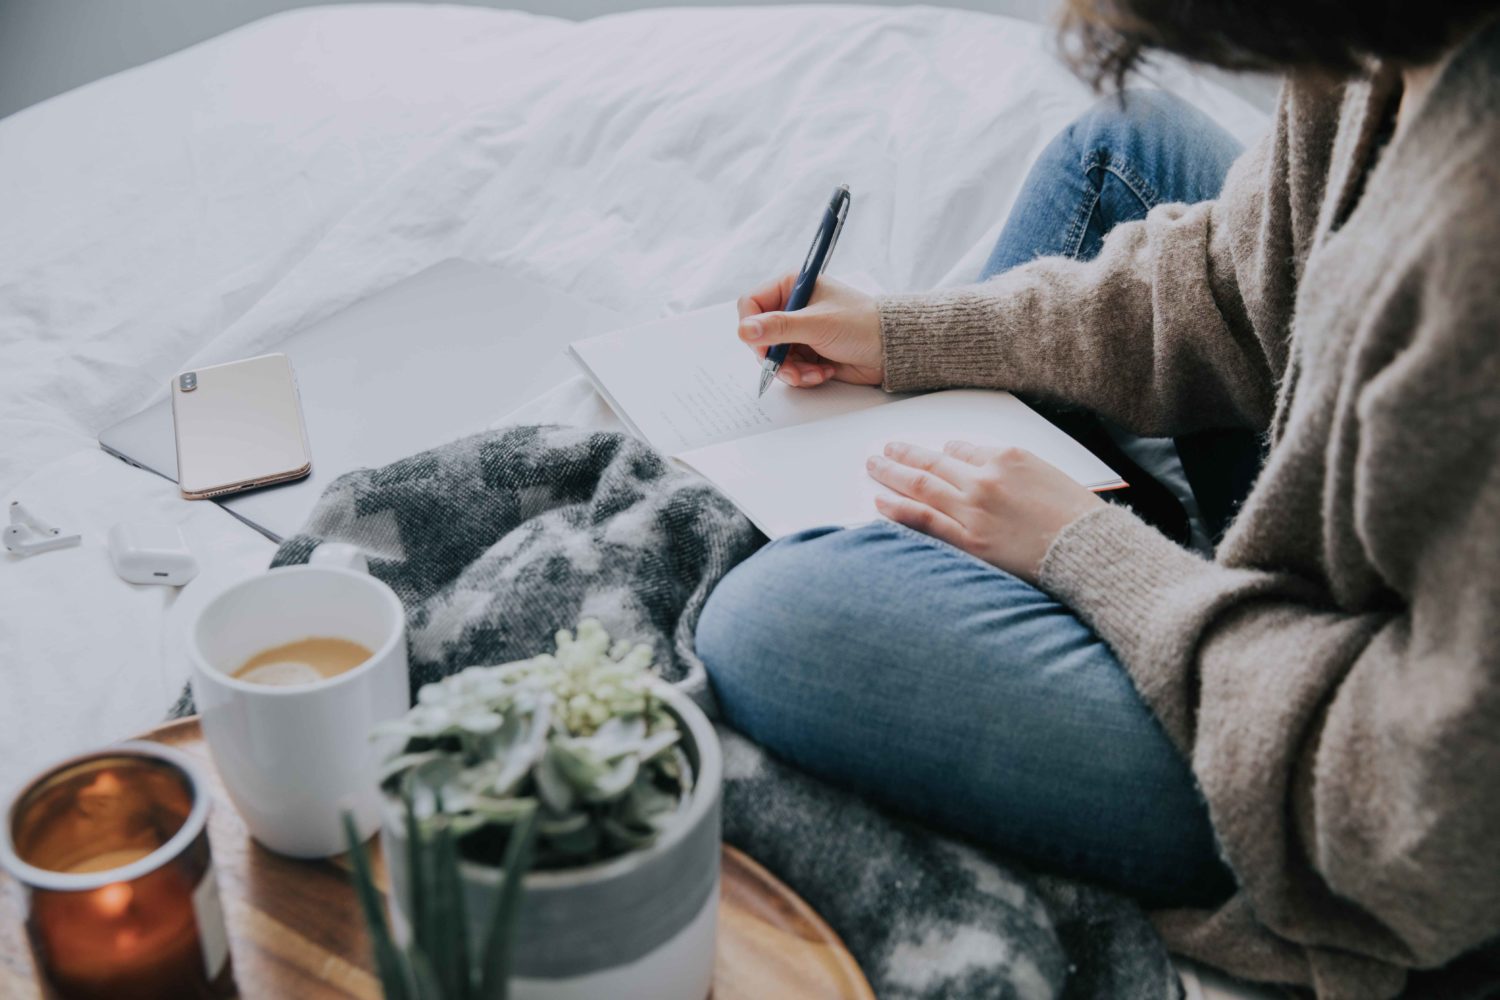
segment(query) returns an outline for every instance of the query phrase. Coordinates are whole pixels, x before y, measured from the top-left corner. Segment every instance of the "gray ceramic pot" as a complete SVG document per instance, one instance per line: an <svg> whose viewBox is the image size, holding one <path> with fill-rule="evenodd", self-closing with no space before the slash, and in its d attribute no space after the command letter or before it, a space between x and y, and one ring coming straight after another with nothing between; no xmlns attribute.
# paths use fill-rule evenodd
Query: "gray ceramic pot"
<svg viewBox="0 0 1500 1000"><path fill-rule="evenodd" d="M684 747L696 780L678 820L649 848L583 868L533 873L526 879L514 955L513 1000L704 1000L711 987L715 950L721 838L722 756L713 727L698 707L672 687L662 684L654 690L681 724ZM388 799L381 831L383 853L392 883L392 916L398 938L406 939L407 882L405 836L399 808ZM496 869L462 861L470 941L476 949L498 884Z"/></svg>

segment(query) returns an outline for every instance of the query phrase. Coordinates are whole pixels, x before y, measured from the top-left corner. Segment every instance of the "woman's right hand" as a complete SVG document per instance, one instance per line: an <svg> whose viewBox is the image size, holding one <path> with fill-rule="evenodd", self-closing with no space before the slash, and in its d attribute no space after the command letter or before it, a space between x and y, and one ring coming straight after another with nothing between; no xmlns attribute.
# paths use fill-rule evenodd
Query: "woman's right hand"
<svg viewBox="0 0 1500 1000"><path fill-rule="evenodd" d="M784 343L793 345L780 369L778 378L795 387L814 387L832 379L861 385L879 385L884 377L880 319L873 297L828 278L819 278L809 305L792 313L782 311L798 276L793 272L738 299L738 337L763 358L769 347Z"/></svg>

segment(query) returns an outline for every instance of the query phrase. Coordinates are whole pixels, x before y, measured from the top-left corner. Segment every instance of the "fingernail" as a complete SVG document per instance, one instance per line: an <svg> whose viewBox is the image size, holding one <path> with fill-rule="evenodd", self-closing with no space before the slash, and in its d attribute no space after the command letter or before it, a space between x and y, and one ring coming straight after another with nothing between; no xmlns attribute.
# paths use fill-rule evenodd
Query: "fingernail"
<svg viewBox="0 0 1500 1000"><path fill-rule="evenodd" d="M882 459L878 456L870 456L867 460L867 469L872 470L878 469L882 461Z"/></svg>
<svg viewBox="0 0 1500 1000"><path fill-rule="evenodd" d="M751 320L746 320L742 325L742 334L746 340L757 340L762 336L763 332L761 326L757 321Z"/></svg>

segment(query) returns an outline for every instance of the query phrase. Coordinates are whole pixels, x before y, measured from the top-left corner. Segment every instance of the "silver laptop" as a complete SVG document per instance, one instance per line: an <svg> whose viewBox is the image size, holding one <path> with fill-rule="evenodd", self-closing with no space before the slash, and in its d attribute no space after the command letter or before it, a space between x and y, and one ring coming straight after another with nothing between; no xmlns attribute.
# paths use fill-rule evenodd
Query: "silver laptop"
<svg viewBox="0 0 1500 1000"><path fill-rule="evenodd" d="M577 372L564 353L570 341L623 326L621 315L488 266L448 260L355 304L331 318L292 334L274 349L288 355L297 378L312 457L312 474L297 482L245 492L215 501L236 517L278 542L298 531L326 486L340 475L357 468L375 467L483 429L516 407ZM176 481L176 456L170 398L103 431L98 438L101 448L129 463Z"/></svg>

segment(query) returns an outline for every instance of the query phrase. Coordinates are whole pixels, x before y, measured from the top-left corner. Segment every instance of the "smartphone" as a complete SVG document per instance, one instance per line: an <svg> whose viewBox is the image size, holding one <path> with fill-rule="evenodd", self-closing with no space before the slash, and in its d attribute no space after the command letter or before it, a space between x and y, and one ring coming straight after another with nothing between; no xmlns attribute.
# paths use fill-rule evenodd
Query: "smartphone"
<svg viewBox="0 0 1500 1000"><path fill-rule="evenodd" d="M288 358L278 353L177 373L171 387L179 488L186 499L206 499L305 477L311 470L311 461L296 383Z"/></svg>

